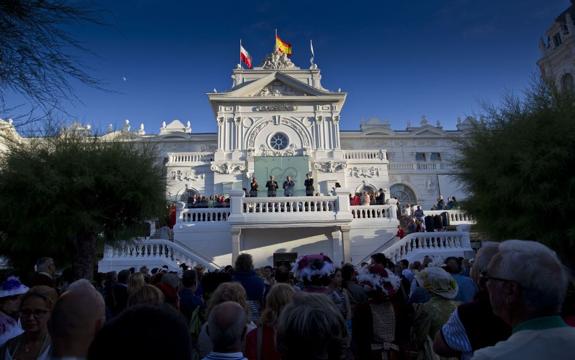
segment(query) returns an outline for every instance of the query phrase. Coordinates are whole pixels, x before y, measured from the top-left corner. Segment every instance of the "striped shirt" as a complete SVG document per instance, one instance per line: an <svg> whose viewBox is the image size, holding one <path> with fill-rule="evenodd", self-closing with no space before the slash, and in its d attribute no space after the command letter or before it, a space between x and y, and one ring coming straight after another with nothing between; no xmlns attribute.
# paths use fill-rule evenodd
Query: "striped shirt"
<svg viewBox="0 0 575 360"><path fill-rule="evenodd" d="M466 360L471 359L473 352L470 341L468 337L464 326L459 317L457 308L451 315L446 323L442 326L441 331L442 336L446 344L453 350L461 352L461 359Z"/></svg>
<svg viewBox="0 0 575 360"><path fill-rule="evenodd" d="M205 357L201 360L247 360L249 359L245 358L242 352L230 353L224 353L214 352L212 351Z"/></svg>

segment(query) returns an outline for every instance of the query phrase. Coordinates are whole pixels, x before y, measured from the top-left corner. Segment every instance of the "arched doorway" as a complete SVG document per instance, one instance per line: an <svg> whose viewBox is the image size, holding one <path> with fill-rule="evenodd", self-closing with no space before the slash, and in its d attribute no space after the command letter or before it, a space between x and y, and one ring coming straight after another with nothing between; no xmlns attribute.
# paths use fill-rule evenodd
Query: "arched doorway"
<svg viewBox="0 0 575 360"><path fill-rule="evenodd" d="M186 203L190 202L191 198L193 198L194 195L199 196L200 194L198 191L192 188L187 188L181 193L179 197L179 201Z"/></svg>
<svg viewBox="0 0 575 360"><path fill-rule="evenodd" d="M364 192L364 191L369 194L376 194L378 190L377 190L375 186L367 184L363 184L356 188L355 193L359 193L360 194Z"/></svg>
<svg viewBox="0 0 575 360"><path fill-rule="evenodd" d="M397 198L401 205L409 204L417 204L417 199L413 190L408 186L404 184L395 184L390 187L390 196Z"/></svg>

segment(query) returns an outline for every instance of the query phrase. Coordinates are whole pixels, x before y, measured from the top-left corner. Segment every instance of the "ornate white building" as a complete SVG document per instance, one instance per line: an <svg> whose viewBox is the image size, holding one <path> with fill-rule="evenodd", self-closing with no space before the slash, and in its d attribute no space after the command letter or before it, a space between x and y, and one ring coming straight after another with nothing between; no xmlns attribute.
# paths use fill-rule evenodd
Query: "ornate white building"
<svg viewBox="0 0 575 360"><path fill-rule="evenodd" d="M539 46L542 56L538 62L542 76L546 79L555 82L559 89L571 91L575 90L574 84L575 68L575 9L574 0L571 0L572 5L558 16L547 31L544 38L540 39Z"/></svg>
<svg viewBox="0 0 575 360"><path fill-rule="evenodd" d="M175 260L201 263L214 267L228 265L241 251L252 253L258 266L271 263L275 254L325 252L338 261L360 262L373 252L389 248L396 256L403 257L409 252L443 250L459 255L470 250L468 236L462 233L438 234L417 246L413 244L425 237L406 239L401 246L394 237L398 224L395 197L403 204L419 204L428 210L439 196L462 198L464 194L453 176L457 171L453 164L457 151L457 140L464 136L470 120L458 122L456 130L444 130L439 123L431 124L424 116L417 126L410 125L404 130L393 130L388 123L375 120L364 121L358 131L341 131L342 112L347 96L346 92L328 90L322 86L320 69L314 64L308 69L301 69L282 53L271 53L260 66L249 70L238 67L232 71L233 85L229 91L207 93L218 129L217 133L194 134L190 122L184 124L178 120L162 124L159 134L147 134L143 125L134 130L127 119L123 128L115 131L110 128L104 139L155 142L166 169L168 199L181 203L172 244L166 240L130 245L123 249L108 249L101 266L104 270L134 265L134 256L144 263L163 256ZM204 195L227 194L231 196L230 208L187 209L183 204L192 193ZM383 189L389 202L385 205L350 206L349 193ZM277 198L267 198L264 185L270 175L275 176L280 185ZM295 197L282 197L281 184L288 175L296 182ZM249 188L251 177L256 177L260 185L258 197L244 198L242 188ZM317 196L305 197L303 181L309 172L314 180ZM10 124L3 122L2 131L16 134ZM454 212L452 220L455 224L467 222ZM78 130L89 131L86 127L75 125Z"/></svg>

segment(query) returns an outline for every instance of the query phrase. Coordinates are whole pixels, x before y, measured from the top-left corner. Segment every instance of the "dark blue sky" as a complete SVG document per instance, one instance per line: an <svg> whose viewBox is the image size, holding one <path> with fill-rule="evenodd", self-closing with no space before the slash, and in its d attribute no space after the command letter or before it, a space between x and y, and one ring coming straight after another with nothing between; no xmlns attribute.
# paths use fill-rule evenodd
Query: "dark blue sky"
<svg viewBox="0 0 575 360"><path fill-rule="evenodd" d="M447 128L454 128L457 117L475 114L481 111L481 101L494 103L510 92L521 94L538 70L535 63L539 56L538 41L555 17L569 5L569 0L525 0L309 1L233 1L116 0L94 2L100 8L107 26L83 26L72 29L76 38L98 56L83 56L83 63L114 93L78 86L75 91L81 101L66 105L67 110L76 118L103 130L109 122L119 126L128 118L135 127L144 122L147 132L157 132L162 121L178 118L184 122L191 120L194 132L211 132L216 130L215 120L205 94L215 88L221 91L231 87L231 71L238 62L240 37L257 66L274 47L274 28L278 29L280 36L293 44L293 61L300 67L309 67L309 40L313 39L317 63L322 71L324 87L334 91L340 88L349 93L342 117L342 129L358 129L361 120L376 117L389 120L394 128L405 128L407 121L417 124L424 113L433 124L438 120Z"/></svg>

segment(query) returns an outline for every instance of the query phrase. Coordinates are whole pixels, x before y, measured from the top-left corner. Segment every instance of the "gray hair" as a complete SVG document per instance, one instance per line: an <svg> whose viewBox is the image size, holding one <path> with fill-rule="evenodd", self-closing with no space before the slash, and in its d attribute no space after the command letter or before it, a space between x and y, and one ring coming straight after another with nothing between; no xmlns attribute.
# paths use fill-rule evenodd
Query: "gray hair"
<svg viewBox="0 0 575 360"><path fill-rule="evenodd" d="M483 241L481 246L476 255L470 272L470 276L475 282L479 284L480 276L481 274L486 272L489 264L493 257L498 253L499 249L499 243L491 241Z"/></svg>
<svg viewBox="0 0 575 360"><path fill-rule="evenodd" d="M565 298L568 282L567 272L555 253L546 246L538 242L521 240L506 240L499 245L499 251L489 264L489 271L490 275L499 277L517 282L522 287L523 299L525 305L533 310L555 312L559 310Z"/></svg>
<svg viewBox="0 0 575 360"><path fill-rule="evenodd" d="M234 346L241 343L247 322L247 315L242 306L235 302L228 301L215 306L210 312L208 320L208 333L213 345L214 351L222 352L234 350Z"/></svg>
<svg viewBox="0 0 575 360"><path fill-rule="evenodd" d="M277 333L277 348L283 358L288 360L295 359L301 360L308 359L340 359L344 355L347 344L347 329L341 313L330 299L322 294L298 293L293 297L293 302L285 307L280 316Z"/></svg>

